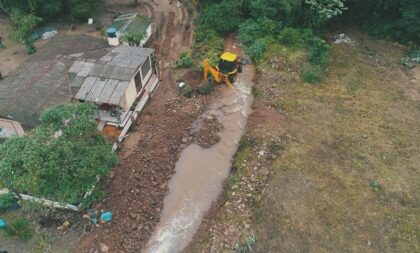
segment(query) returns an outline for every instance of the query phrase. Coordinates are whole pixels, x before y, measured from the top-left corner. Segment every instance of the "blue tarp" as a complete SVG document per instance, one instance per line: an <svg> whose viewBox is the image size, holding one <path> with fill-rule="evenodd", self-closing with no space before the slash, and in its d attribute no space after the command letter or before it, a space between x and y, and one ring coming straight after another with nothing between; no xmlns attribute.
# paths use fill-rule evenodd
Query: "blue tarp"
<svg viewBox="0 0 420 253"><path fill-rule="evenodd" d="M47 27L41 28L34 31L29 38L29 40L34 41L41 39L43 34L47 32L52 32L57 31L57 29L53 27L49 26Z"/></svg>

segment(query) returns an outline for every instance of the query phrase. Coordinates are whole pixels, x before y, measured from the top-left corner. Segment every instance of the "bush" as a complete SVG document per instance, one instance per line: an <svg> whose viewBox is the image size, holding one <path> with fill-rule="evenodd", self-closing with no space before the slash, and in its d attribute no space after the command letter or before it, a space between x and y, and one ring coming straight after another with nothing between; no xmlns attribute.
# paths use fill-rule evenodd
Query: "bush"
<svg viewBox="0 0 420 253"><path fill-rule="evenodd" d="M10 237L17 237L23 241L27 241L28 240L33 236L33 232L31 226L31 224L29 220L24 218L13 220L5 230L7 236Z"/></svg>
<svg viewBox="0 0 420 253"><path fill-rule="evenodd" d="M224 50L224 41L222 37L218 35L216 31L206 26L201 26L196 29L194 34L195 42L193 52L194 58L201 59L208 58L208 54L216 53L217 54Z"/></svg>
<svg viewBox="0 0 420 253"><path fill-rule="evenodd" d="M33 41L32 40L28 40L28 38L25 42L26 47L27 51L27 52L29 55L34 54L37 50Z"/></svg>
<svg viewBox="0 0 420 253"><path fill-rule="evenodd" d="M10 193L1 194L0 197L0 213L7 211L10 208L14 207L16 204L17 200L14 194L9 192Z"/></svg>
<svg viewBox="0 0 420 253"><path fill-rule="evenodd" d="M280 43L292 47L299 47L303 45L305 41L304 40L304 36L303 36L301 31L297 29L291 28L284 28L277 37Z"/></svg>
<svg viewBox="0 0 420 253"><path fill-rule="evenodd" d="M42 197L56 201L77 204L82 201L84 193L91 189L97 180L97 176L107 176L112 166L116 165L118 161L116 154L112 151L112 147L97 130L93 116L95 112L95 105L86 103L60 105L46 110L40 116L40 126L28 132L25 136L8 139L5 143L0 145L0 184L20 192L30 194L37 197ZM95 200L91 200L87 205L91 204Z"/></svg>
<svg viewBox="0 0 420 253"><path fill-rule="evenodd" d="M185 83L183 87L179 87L179 90L182 95L186 97L191 98L192 96L193 91L191 86L189 84Z"/></svg>
<svg viewBox="0 0 420 253"><path fill-rule="evenodd" d="M281 27L281 22L276 22L270 19L262 17L264 18L260 18L256 21L250 18L240 25L239 32L239 37L242 43L249 45L256 41L257 39L272 35L277 34Z"/></svg>
<svg viewBox="0 0 420 253"><path fill-rule="evenodd" d="M268 44L274 42L274 40L273 39L269 37L264 37L266 38L261 38L256 40L251 46L245 48L245 52L251 57L252 61L256 62L257 63L261 61L264 57L264 55L267 49Z"/></svg>
<svg viewBox="0 0 420 253"><path fill-rule="evenodd" d="M208 4L205 8L199 20L199 24L204 26L211 27L219 33L224 35L237 29L242 22L241 1L220 1L222 2Z"/></svg>
<svg viewBox="0 0 420 253"><path fill-rule="evenodd" d="M21 12L17 10L13 10L10 17L10 23L12 27L11 35L12 39L17 40L15 41L25 42L30 34L33 30L42 20L41 18L31 14L24 14Z"/></svg>
<svg viewBox="0 0 420 253"><path fill-rule="evenodd" d="M140 32L135 32L137 33L129 33L121 37L121 42L122 40L125 44L126 43L131 46L137 46L137 47L141 46L141 41L142 41L144 37L144 33Z"/></svg>
<svg viewBox="0 0 420 253"><path fill-rule="evenodd" d="M86 19L90 17L92 17L95 7L95 0L68 0L68 6L67 6L70 11L70 15L71 19L76 20L81 20Z"/></svg>
<svg viewBox="0 0 420 253"><path fill-rule="evenodd" d="M305 83L315 83L320 81L323 74L323 71L318 67L310 66L304 68L302 74L302 78Z"/></svg>
<svg viewBox="0 0 420 253"><path fill-rule="evenodd" d="M211 66L217 66L219 62L220 56L220 52L217 52L211 51L206 53L204 58L209 60ZM199 68L198 70L202 72L203 70L204 72L204 61L201 61L198 67Z"/></svg>
<svg viewBox="0 0 420 253"><path fill-rule="evenodd" d="M189 68L193 66L194 62L192 58L192 56L190 52L182 52L180 56L176 63L177 68Z"/></svg>
<svg viewBox="0 0 420 253"><path fill-rule="evenodd" d="M329 46L326 42L318 37L314 37L310 42L309 47L309 60L312 64L320 66L321 68L325 68L328 64L329 52L330 47Z"/></svg>

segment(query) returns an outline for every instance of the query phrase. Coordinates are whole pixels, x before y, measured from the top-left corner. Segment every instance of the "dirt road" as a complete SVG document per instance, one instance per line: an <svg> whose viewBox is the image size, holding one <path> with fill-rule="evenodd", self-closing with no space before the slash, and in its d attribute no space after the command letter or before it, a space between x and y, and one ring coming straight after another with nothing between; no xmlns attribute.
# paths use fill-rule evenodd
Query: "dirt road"
<svg viewBox="0 0 420 253"><path fill-rule="evenodd" d="M156 48L159 62L161 60L162 81L158 90L138 120L124 144L120 153L121 164L114 169L106 188L109 193L109 198L96 206L97 210L106 209L114 213L114 219L110 224L96 228L90 233L83 237L76 252L95 252L107 247L110 252L139 252L151 234L153 227L159 222L159 216L167 190L167 183L172 176L179 153L192 139L187 129L205 109L210 97L201 97L186 99L179 96L174 82L183 73L179 73L171 67L179 53L189 48L191 41L192 14L182 3L179 8L174 4L170 5L168 1L154 1L143 3L152 17L154 24L154 30L152 40L148 47ZM118 1L120 5L126 1Z"/></svg>

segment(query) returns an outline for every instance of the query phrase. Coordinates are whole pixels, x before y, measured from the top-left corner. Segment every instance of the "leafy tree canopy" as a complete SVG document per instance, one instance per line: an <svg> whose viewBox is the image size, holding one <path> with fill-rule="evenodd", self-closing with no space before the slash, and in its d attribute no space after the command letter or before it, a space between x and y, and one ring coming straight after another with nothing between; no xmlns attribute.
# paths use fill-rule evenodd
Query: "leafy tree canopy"
<svg viewBox="0 0 420 253"><path fill-rule="evenodd" d="M24 136L12 138L0 145L0 186L5 186L22 193L27 193L39 197L43 197L53 200L75 204L80 203L85 192L89 191L96 182L98 176L107 176L112 166L116 165L118 161L116 154L112 151L111 146L97 130L93 116L96 108L92 105L85 103L58 105L44 111L40 118L41 122L40 126L34 129Z"/></svg>
<svg viewBox="0 0 420 253"><path fill-rule="evenodd" d="M11 14L13 10L16 10L26 14L31 14L40 17L44 19L48 19L56 16L62 14L67 15L74 20L78 20L87 18L91 15L94 10L95 0L0 0L0 9L7 14Z"/></svg>

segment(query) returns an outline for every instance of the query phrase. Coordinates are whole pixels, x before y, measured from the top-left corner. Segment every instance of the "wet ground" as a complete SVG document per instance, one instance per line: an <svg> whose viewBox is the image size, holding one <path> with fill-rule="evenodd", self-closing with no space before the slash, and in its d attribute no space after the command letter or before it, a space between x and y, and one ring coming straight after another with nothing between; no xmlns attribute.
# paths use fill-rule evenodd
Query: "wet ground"
<svg viewBox="0 0 420 253"><path fill-rule="evenodd" d="M176 172L169 183L169 193L165 200L160 222L155 230L154 234L145 251L151 253L180 252L189 242L198 228L203 217L210 208L213 202L217 200L223 189L223 184L230 172L232 158L236 151L246 125L248 116L251 112L251 105L253 101L251 90L254 71L253 66L244 66L244 73L239 75L235 84L236 90L224 90L214 101L206 112L193 124L200 126L200 122L206 119L217 119L224 128L219 133L220 141L212 147L204 148L196 144L191 144L183 150L176 166Z"/></svg>

